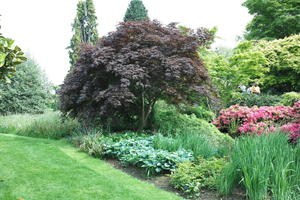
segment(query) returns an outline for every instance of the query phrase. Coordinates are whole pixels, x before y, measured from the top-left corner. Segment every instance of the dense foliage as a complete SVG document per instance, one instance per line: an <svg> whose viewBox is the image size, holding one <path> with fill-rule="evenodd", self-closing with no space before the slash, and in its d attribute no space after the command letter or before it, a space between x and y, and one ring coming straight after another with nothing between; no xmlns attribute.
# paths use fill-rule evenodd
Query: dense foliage
<svg viewBox="0 0 300 200"><path fill-rule="evenodd" d="M199 56L204 59L213 83L217 88L222 99L225 105L232 104L230 101L234 100L236 92L239 92L239 86L243 85L249 88L254 82L259 83L263 93L280 94L287 92L294 91L296 92L300 90L299 82L300 72L299 74L300 64L299 60L300 52L300 35L296 35L281 40L267 41L243 41L233 50L232 54L227 53L226 55L218 50L214 51L202 49L199 53ZM262 99L260 97L256 97L258 104ZM266 96L264 100L271 99Z"/></svg>
<svg viewBox="0 0 300 200"><path fill-rule="evenodd" d="M250 68L248 69L256 72L256 77L249 77L253 80L260 82L263 90L268 91L275 93L281 93L293 91L297 92L300 91L300 84L299 80L300 74L300 34L283 39L271 41L270 42L262 40L260 41L246 41L241 43L235 50L243 49L240 54L234 56L234 59L237 66L244 66ZM258 66L254 68L254 66Z"/></svg>
<svg viewBox="0 0 300 200"><path fill-rule="evenodd" d="M164 150L158 149L153 149L153 137L143 138L145 137L135 137L128 139L123 139L117 142L113 142L110 137L107 138L101 135L97 134L93 134L84 136L80 142L80 148L85 151L94 156L99 157L103 157L103 156L116 158L120 160L123 164L128 165L136 166L145 169L148 176L159 173L163 173L168 172L175 169L177 163L192 160L193 158L192 153L188 151L182 149L174 152L169 152Z"/></svg>
<svg viewBox="0 0 300 200"><path fill-rule="evenodd" d="M134 21L145 20L149 19L148 14L148 12L143 3L141 0L131 0L131 1L127 9L124 17L124 21Z"/></svg>
<svg viewBox="0 0 300 200"><path fill-rule="evenodd" d="M155 21L129 21L120 24L116 31L103 38L96 46L91 46L87 45L82 49L80 58L75 69L70 72L65 79L60 91L61 108L62 112L78 118L86 122L100 122L104 125L117 129L120 124L129 126L126 128L134 128L139 127L139 130L143 129L152 114L154 104L160 99L164 99L170 103L177 103L181 102L190 103L199 101L200 97L207 96L213 99L214 95L207 71L202 62L197 55L197 50L199 46L205 46L212 38L211 33L205 29L199 29L195 32L191 30L186 34L183 35L180 30L176 28L174 23L166 27Z"/></svg>
<svg viewBox="0 0 300 200"><path fill-rule="evenodd" d="M72 30L74 34L73 35L70 42L70 46L68 47L69 51L70 64L74 67L78 57L80 46L83 43L95 44L96 42L99 38L97 28L97 17L95 12L95 8L93 4L93 0L80 0L77 5L77 11L76 16L72 25Z"/></svg>
<svg viewBox="0 0 300 200"><path fill-rule="evenodd" d="M11 83L0 83L0 114L2 115L12 113L41 113L45 110L50 96L49 91L48 84L46 80L44 75L38 65L32 60L29 60L19 65L14 77L11 78Z"/></svg>
<svg viewBox="0 0 300 200"><path fill-rule="evenodd" d="M157 131L164 135L179 135L179 137L183 137L194 134L199 137L205 137L213 145L218 145L232 142L232 138L220 132L215 126L203 119L198 117L193 113L190 115L184 113L180 113L174 105L169 105L159 100L155 106L154 110L153 123L154 126ZM194 142L197 143L197 141ZM188 141L183 141L186 142Z"/></svg>
<svg viewBox="0 0 300 200"><path fill-rule="evenodd" d="M3 36L2 36L0 32L0 80L3 79L7 81L9 81L11 76L15 75L17 65L20 64L26 60L26 58L21 50L18 46L13 46L14 41Z"/></svg>
<svg viewBox="0 0 300 200"><path fill-rule="evenodd" d="M217 189L217 184L216 179L220 176L222 171L228 162L223 158L211 158L206 160L200 157L194 161L191 161L178 164L178 168L171 174L171 183L174 187L174 188L178 189L182 192L189 197L197 197L201 196L201 189Z"/></svg>
<svg viewBox="0 0 300 200"><path fill-rule="evenodd" d="M237 46L232 52L228 52L226 57L222 52L203 49L199 51L199 56L204 59L205 63L207 67L213 83L217 88L220 95L225 105L229 103L237 92L239 92L238 87L242 85L249 87L253 82L260 80L268 69L263 66L266 62L262 54L257 54L259 53L249 51L250 45L247 41Z"/></svg>
<svg viewBox="0 0 300 200"><path fill-rule="evenodd" d="M260 107L261 106L273 106L280 103L283 98L282 97L282 96L265 94L256 95L258 94L238 93L233 93L232 97L228 103L227 105L229 106L238 104L238 105L251 107L256 106Z"/></svg>
<svg viewBox="0 0 300 200"><path fill-rule="evenodd" d="M294 103L298 101L299 99L300 101L300 93L294 92L286 92L288 93L283 93L285 94L281 95L281 101L279 103L286 106L290 106L294 105Z"/></svg>
<svg viewBox="0 0 300 200"><path fill-rule="evenodd" d="M279 200L288 199L299 199L300 171L300 146L294 147L287 143L287 135L280 133L273 133L268 135L244 137L238 139L233 149L230 163L225 168L218 182L218 187L221 194L229 194L240 184L242 184L246 190L247 197L252 200L269 199ZM294 196L298 194L298 198Z"/></svg>
<svg viewBox="0 0 300 200"><path fill-rule="evenodd" d="M246 39L278 39L300 33L300 5L299 1L295 0L246 0L242 5L248 8L250 14L254 15L252 21L248 24L246 28L247 32L245 36Z"/></svg>

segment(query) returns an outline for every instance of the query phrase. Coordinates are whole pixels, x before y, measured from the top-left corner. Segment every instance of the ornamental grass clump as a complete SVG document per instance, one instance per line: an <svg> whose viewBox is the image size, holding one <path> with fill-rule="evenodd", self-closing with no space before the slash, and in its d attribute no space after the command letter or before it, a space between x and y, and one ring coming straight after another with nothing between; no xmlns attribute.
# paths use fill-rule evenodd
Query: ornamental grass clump
<svg viewBox="0 0 300 200"><path fill-rule="evenodd" d="M205 136L205 133L200 134L197 132L185 132L187 133L180 134L173 137L167 137L160 134L154 136L153 140L153 144L154 148L159 149L163 149L172 152L176 151L180 149L184 149L192 151L195 158L200 157L200 156L206 159L209 158L216 156L217 157L221 157L225 155L227 155L232 143L230 143L229 139L227 144L214 144L209 137ZM209 132L206 134L210 134Z"/></svg>
<svg viewBox="0 0 300 200"><path fill-rule="evenodd" d="M230 194L235 187L240 184L245 188L247 196L251 200L259 200L271 198L275 200L292 199L293 196L299 192L299 187L300 181L299 176L300 154L300 146L295 147L287 143L288 135L276 132L268 135L264 134L260 136L247 136L238 139L233 149L230 162L223 172L218 181L218 189L221 194Z"/></svg>

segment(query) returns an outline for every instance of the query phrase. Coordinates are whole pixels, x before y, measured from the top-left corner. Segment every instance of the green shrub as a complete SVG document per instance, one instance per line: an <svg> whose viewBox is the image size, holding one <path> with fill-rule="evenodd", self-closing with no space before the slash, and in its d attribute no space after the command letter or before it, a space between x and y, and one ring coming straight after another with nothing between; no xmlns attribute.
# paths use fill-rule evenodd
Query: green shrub
<svg viewBox="0 0 300 200"><path fill-rule="evenodd" d="M215 116L215 114L213 112L206 109L202 106L192 106L182 105L180 109L183 114L186 114L190 115L194 114L197 118L203 119L209 122L214 120Z"/></svg>
<svg viewBox="0 0 300 200"><path fill-rule="evenodd" d="M251 107L256 106L260 107L261 106L272 106L278 104L282 98L281 97L276 95L262 94L259 95L255 94L251 94L243 93L245 94L239 93L235 93L232 97L227 106L235 105L238 104L238 105Z"/></svg>
<svg viewBox="0 0 300 200"><path fill-rule="evenodd" d="M137 139L139 138L124 140L120 140L122 141L116 143L108 142L104 145L105 152L103 154L107 156L111 156L119 159L122 163L137 166L145 169L148 176L158 173L169 172L175 169L177 163L188 161L193 159L192 153L182 149L175 152L169 152L164 150L154 149L152 143L153 137L143 138Z"/></svg>
<svg viewBox="0 0 300 200"><path fill-rule="evenodd" d="M193 152L194 157L200 157L209 158L215 156L221 157L227 154L229 149L231 145L229 144L222 144L216 145L211 142L204 134L199 135L197 132L189 132L181 134L174 136L176 137L167 137L160 135L162 134L157 134L154 138L153 142L154 148L159 149L163 149L172 152L176 151L180 149L184 149L189 150Z"/></svg>
<svg viewBox="0 0 300 200"><path fill-rule="evenodd" d="M177 135L187 133L196 133L203 136L208 138L208 140L217 145L217 144L232 143L233 139L227 135L223 134L213 125L202 119L197 118L195 114L190 115L182 114L178 112L175 106L170 106L163 102L159 102L155 105L154 124L155 128L163 135Z"/></svg>
<svg viewBox="0 0 300 200"><path fill-rule="evenodd" d="M95 157L99 157L101 158L103 154L104 150L103 137L101 133L97 133L95 134L91 134L82 136L79 148L82 150Z"/></svg>
<svg viewBox="0 0 300 200"><path fill-rule="evenodd" d="M227 163L226 158L218 158L220 159L213 158L206 160L200 157L194 162L186 162L178 164L178 168L171 174L171 183L174 187L182 192L189 197L195 197L200 196L200 190L204 188L212 189L216 189L216 180Z"/></svg>
<svg viewBox="0 0 300 200"><path fill-rule="evenodd" d="M296 101L300 100L300 93L294 92L287 92L289 93L284 93L281 97L281 102L280 100L279 104L287 106L293 106L293 105Z"/></svg>
<svg viewBox="0 0 300 200"><path fill-rule="evenodd" d="M29 60L17 66L17 70L15 76L11 78L11 83L0 82L0 115L4 115L22 113L42 113L46 110L46 106L49 101L50 94L49 91L49 86L44 75L38 65L32 60Z"/></svg>
<svg viewBox="0 0 300 200"><path fill-rule="evenodd" d="M20 114L5 116L0 116L0 131L4 133L10 133L25 136L57 139L65 137L70 135L79 125L77 121L68 118L62 121L58 112L49 112L42 114Z"/></svg>
<svg viewBox="0 0 300 200"><path fill-rule="evenodd" d="M288 144L288 136L281 133L270 133L269 135L255 136L249 136L238 139L233 149L233 152L231 156L231 161L224 170L218 181L218 188L221 194L230 194L234 187L240 183L245 187L248 198L254 200L269 199L271 195L273 200L292 199L293 195L299 193L299 187L300 181L299 176L300 156L299 152L300 147L295 147L295 148Z"/></svg>

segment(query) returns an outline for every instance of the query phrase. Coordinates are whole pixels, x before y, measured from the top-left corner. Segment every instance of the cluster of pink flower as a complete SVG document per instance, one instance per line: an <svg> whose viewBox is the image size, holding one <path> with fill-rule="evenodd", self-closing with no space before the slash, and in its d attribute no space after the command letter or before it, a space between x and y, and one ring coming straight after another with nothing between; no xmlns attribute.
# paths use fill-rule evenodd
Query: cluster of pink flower
<svg viewBox="0 0 300 200"><path fill-rule="evenodd" d="M283 132L290 133L294 139L293 141L300 137L300 100L295 103L293 107L287 106L269 106L257 107L255 106L251 108L244 106L234 105L225 110L221 110L220 115L213 123L221 130L227 132L231 134L239 134L244 133L257 134L268 133L276 130L276 127L280 127Z"/></svg>
<svg viewBox="0 0 300 200"><path fill-rule="evenodd" d="M299 137L300 139L300 124L298 123L291 123L284 125L280 127L280 130L285 133L289 133L290 138L290 142L295 144L297 141Z"/></svg>

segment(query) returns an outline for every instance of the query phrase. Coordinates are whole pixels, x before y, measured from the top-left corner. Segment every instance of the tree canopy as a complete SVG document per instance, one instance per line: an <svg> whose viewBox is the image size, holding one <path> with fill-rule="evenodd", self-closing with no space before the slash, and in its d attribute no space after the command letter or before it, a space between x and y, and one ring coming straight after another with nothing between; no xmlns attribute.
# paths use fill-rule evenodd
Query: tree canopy
<svg viewBox="0 0 300 200"><path fill-rule="evenodd" d="M248 8L250 14L254 15L252 21L248 24L246 28L247 32L245 36L246 39L280 39L291 35L300 33L300 0L246 0L242 5Z"/></svg>
<svg viewBox="0 0 300 200"><path fill-rule="evenodd" d="M205 67L197 55L198 47L207 45L212 39L212 35L207 29L199 29L195 32L191 30L187 34L183 34L173 23L168 26L162 26L158 21L129 21L120 24L115 32L110 33L108 36L102 38L96 46L87 45L82 49L81 54L76 67L67 75L59 92L62 112L78 118L86 122L96 121L108 126L118 126L125 124L129 124L134 128L139 127L140 130L145 127L150 116L154 105L157 100L162 99L170 103L191 102L189 103L198 102L202 96L214 98L214 90L210 84L210 80Z"/></svg>
<svg viewBox="0 0 300 200"><path fill-rule="evenodd" d="M83 0L85 1L80 0L77 5L77 11L76 16L72 25L72 30L74 33L72 37L70 42L70 46L68 47L69 51L69 55L70 61L71 66L74 66L78 57L80 46L83 43L95 44L99 38L97 28L97 19L95 11L95 8L92 0Z"/></svg>
<svg viewBox="0 0 300 200"><path fill-rule="evenodd" d="M248 86L252 83L256 82L259 83L264 91L279 94L292 91L300 91L300 83L299 79L300 75L300 34L291 36L284 39L269 41L262 40L256 41L243 41L233 50L233 54L227 58L219 54L212 52L200 52L200 54L205 61L214 83L218 88L223 98L229 100L233 91L237 91L239 85L244 85Z"/></svg>
<svg viewBox="0 0 300 200"><path fill-rule="evenodd" d="M143 3L141 0L131 0L131 1L127 9L124 17L124 21L132 21L145 20L149 18L148 16L148 12Z"/></svg>
<svg viewBox="0 0 300 200"><path fill-rule="evenodd" d="M0 82L0 114L21 113L42 113L46 109L46 105L48 102L49 95L48 86L45 77L41 71L39 67L33 60L29 59L29 60L17 66L18 70L16 71L15 76L11 78L11 83Z"/></svg>

